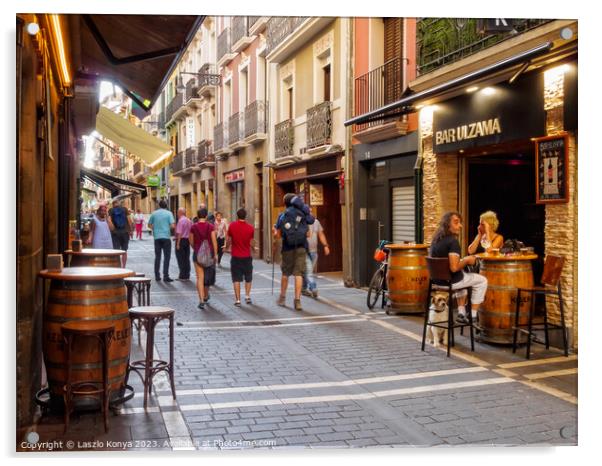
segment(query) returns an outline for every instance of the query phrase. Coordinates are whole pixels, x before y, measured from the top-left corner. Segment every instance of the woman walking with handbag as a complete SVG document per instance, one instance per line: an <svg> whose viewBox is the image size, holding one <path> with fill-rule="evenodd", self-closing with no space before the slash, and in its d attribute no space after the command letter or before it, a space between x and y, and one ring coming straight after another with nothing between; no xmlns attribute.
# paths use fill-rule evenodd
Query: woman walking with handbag
<svg viewBox="0 0 602 466"><path fill-rule="evenodd" d="M209 287L215 284L215 265L217 246L216 234L214 226L207 221L208 212L206 208L201 208L198 212L199 221L192 225L190 232L190 243L193 248L193 258L196 274L196 282L199 299L199 303L198 308L202 310L209 299Z"/></svg>

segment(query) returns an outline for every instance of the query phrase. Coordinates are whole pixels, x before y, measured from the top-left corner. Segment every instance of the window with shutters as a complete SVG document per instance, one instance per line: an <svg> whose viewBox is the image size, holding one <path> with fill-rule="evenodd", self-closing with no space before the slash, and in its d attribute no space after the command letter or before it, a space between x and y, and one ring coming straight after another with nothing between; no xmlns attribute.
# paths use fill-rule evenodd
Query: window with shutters
<svg viewBox="0 0 602 466"><path fill-rule="evenodd" d="M414 241L415 233L415 213L414 208L415 206L414 185L408 185L393 187L391 193L392 217L392 242L397 243L405 241Z"/></svg>
<svg viewBox="0 0 602 466"><path fill-rule="evenodd" d="M397 60L392 63L402 63L403 53L403 18L384 18L384 62L388 63L393 60ZM384 103L387 104L397 100L402 93L401 66L386 66L383 71L384 85Z"/></svg>

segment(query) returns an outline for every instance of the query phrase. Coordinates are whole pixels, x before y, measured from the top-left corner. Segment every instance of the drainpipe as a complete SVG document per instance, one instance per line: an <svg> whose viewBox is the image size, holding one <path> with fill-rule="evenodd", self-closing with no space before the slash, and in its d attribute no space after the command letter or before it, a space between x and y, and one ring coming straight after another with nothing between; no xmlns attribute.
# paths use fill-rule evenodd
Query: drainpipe
<svg viewBox="0 0 602 466"><path fill-rule="evenodd" d="M417 244L421 244L424 242L423 217L423 176L422 161L423 163L421 145L419 141L419 151L414 168L415 214L415 240Z"/></svg>
<svg viewBox="0 0 602 466"><path fill-rule="evenodd" d="M352 192L352 188L354 181L352 173L353 164L351 158L353 156L352 145L352 126L346 127L346 135L347 141L345 153L344 173L345 179L345 189L344 193L348 228L345 229L346 240L348 247L348 276L343 278L346 286L356 286L356 282L354 278L355 264L356 260L355 253L356 249L354 243L355 220L353 215L354 211L354 206ZM346 59L347 77L348 82L346 96L347 103L346 108L346 119L351 118L353 114L352 110L353 96L353 87L350 82L353 76L354 69L353 64L354 55L353 42L353 33L354 19L352 17L347 19L346 35L347 47Z"/></svg>

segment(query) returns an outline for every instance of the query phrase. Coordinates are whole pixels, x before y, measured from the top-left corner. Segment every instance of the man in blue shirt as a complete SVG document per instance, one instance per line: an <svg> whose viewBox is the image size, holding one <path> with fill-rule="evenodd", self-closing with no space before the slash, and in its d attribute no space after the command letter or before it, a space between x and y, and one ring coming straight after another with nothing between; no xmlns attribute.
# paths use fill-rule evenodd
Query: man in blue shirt
<svg viewBox="0 0 602 466"><path fill-rule="evenodd" d="M163 278L165 282L171 282L174 280L169 277L169 267L171 252L171 232L175 226L175 220L173 214L167 208L167 203L164 199L159 202L159 208L152 213L149 219L148 224L154 237L155 255L155 261L154 265L155 277L157 281L161 281L160 273L161 251L163 251L164 258L163 269Z"/></svg>

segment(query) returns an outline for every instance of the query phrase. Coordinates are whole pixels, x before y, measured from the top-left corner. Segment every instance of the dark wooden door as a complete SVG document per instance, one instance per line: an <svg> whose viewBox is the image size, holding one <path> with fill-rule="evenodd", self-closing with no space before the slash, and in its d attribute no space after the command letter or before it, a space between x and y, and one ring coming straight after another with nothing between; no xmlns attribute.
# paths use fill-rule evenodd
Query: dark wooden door
<svg viewBox="0 0 602 466"><path fill-rule="evenodd" d="M318 246L319 257L317 271L322 272L342 271L342 229L341 206L339 202L339 188L337 180L333 178L324 178L326 179L313 180L309 183L322 185L323 193L323 206L313 206L314 211L324 229L327 241L330 247L330 256L325 256L323 248L320 242Z"/></svg>

